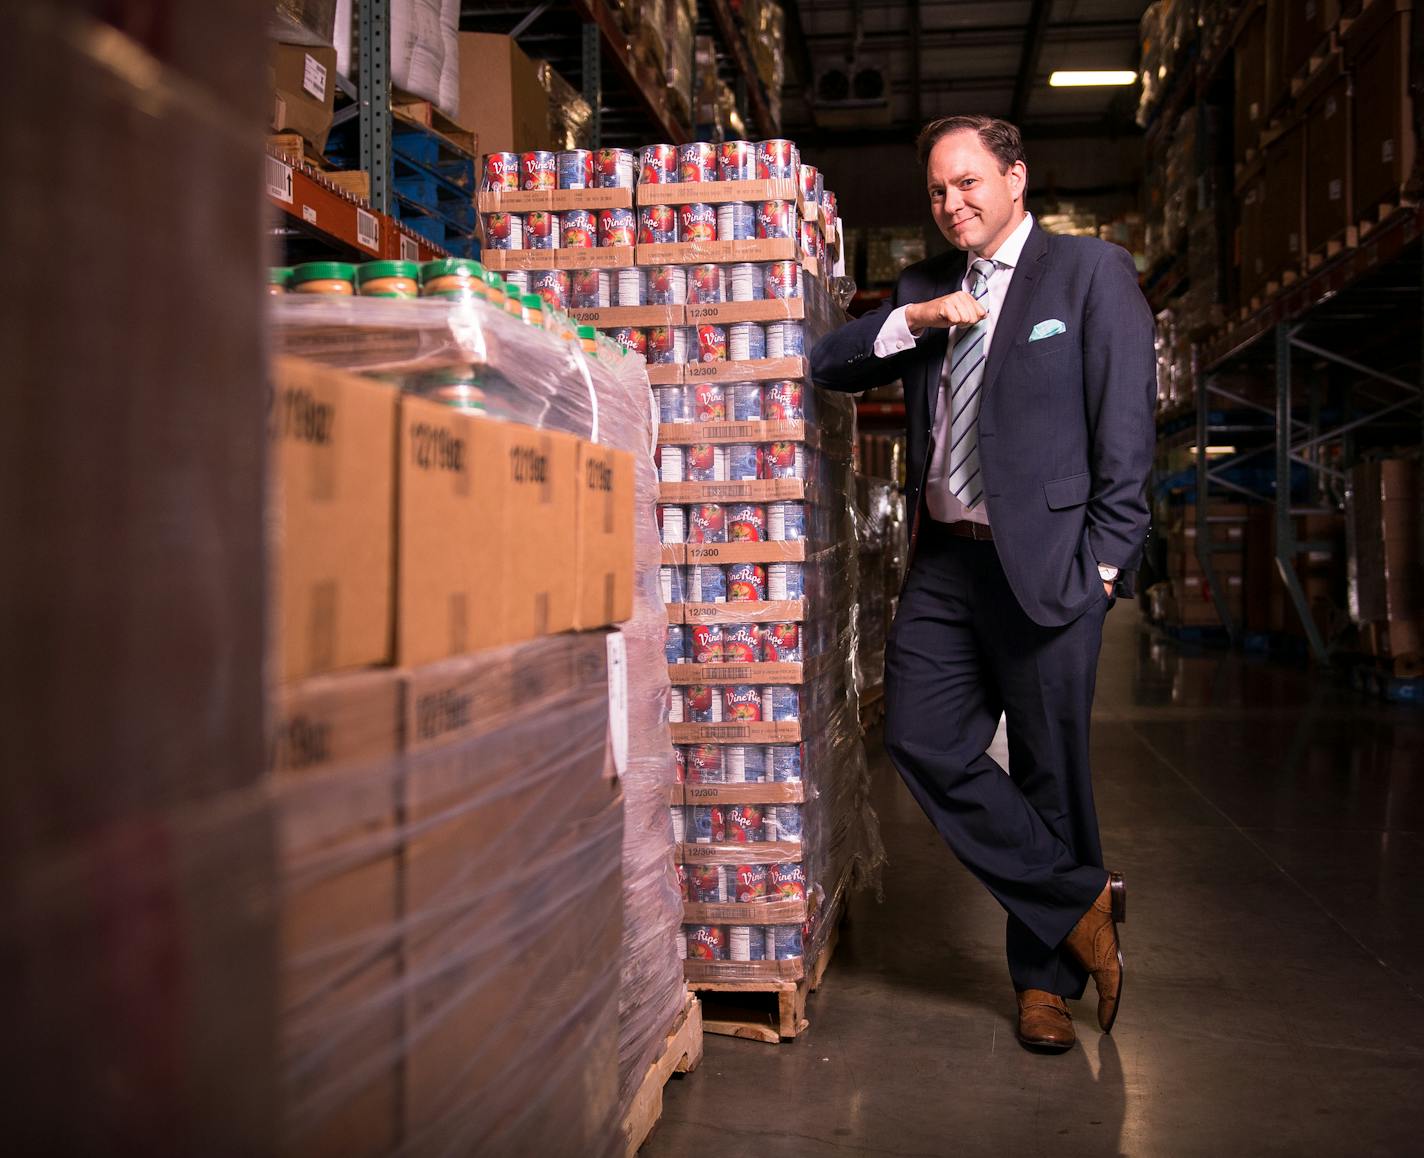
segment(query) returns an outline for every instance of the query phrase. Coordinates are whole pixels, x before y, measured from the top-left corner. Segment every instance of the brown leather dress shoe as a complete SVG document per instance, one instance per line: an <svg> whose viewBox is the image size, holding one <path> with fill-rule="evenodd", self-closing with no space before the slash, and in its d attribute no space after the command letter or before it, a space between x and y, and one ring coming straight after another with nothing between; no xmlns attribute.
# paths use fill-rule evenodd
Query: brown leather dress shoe
<svg viewBox="0 0 1424 1158"><path fill-rule="evenodd" d="M1029 989L1017 992L1019 1012L1017 1034L1020 1043L1031 1050L1057 1053L1072 1049L1076 1039L1071 1016L1064 998L1042 990Z"/></svg>
<svg viewBox="0 0 1424 1158"><path fill-rule="evenodd" d="M1114 872L1102 892L1066 938L1065 945L1082 966L1092 975L1098 992L1098 1020L1103 1033L1111 1032L1118 1011L1123 983L1123 961L1116 925L1125 920L1126 899L1123 878Z"/></svg>

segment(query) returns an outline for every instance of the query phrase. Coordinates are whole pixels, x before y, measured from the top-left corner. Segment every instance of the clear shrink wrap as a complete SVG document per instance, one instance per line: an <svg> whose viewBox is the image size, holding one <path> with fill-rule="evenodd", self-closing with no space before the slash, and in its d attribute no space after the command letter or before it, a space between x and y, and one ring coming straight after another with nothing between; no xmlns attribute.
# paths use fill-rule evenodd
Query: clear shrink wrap
<svg viewBox="0 0 1424 1158"><path fill-rule="evenodd" d="M571 980L586 959L603 971L618 1010L614 1107L625 1109L685 999L685 986L674 942L681 911L673 867L673 836L667 803L675 773L667 721L668 679L664 657L665 609L657 580L662 549L654 516L658 484L652 457L654 417L644 362L602 343L591 357L561 334L544 331L478 301L315 298L272 300L276 344L282 352L397 383L406 391L449 400L492 417L574 434L601 445L633 452L635 498L633 615L619 626L627 679L626 711L612 721L622 759L621 948L571 949L563 963ZM525 1092L532 1098L564 1080L550 1072L547 1085ZM544 713L549 742L560 739ZM583 887L576 871L569 876L568 888ZM552 1148L542 1153L585 1152Z"/></svg>

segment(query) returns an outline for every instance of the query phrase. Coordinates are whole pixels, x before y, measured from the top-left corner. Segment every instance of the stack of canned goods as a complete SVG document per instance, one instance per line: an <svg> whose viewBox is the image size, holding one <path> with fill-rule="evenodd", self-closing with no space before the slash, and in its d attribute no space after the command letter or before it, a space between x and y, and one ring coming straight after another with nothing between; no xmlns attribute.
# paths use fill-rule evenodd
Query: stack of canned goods
<svg viewBox="0 0 1424 1158"><path fill-rule="evenodd" d="M666 641L666 659L669 665L696 664L735 664L739 665L799 663L805 659L799 622L788 621L763 624L746 623L726 624L668 625ZM700 575L701 580L711 578L720 586L730 568L697 568L689 569L695 572L714 571L714 576ZM686 699L677 708L686 719ZM709 599L692 602L722 602ZM696 593L714 594L711 589Z"/></svg>
<svg viewBox="0 0 1424 1158"><path fill-rule="evenodd" d="M640 151L638 183L645 186L719 182L775 178L796 179L800 168L799 153L794 143L783 138L755 143L746 141L694 142L678 146L659 144L646 146ZM757 201L691 202L676 205L645 205L639 209L639 243L661 243L793 239L799 236L798 206L795 198Z"/></svg>
<svg viewBox="0 0 1424 1158"><path fill-rule="evenodd" d="M755 684L695 685L670 688L669 722L673 724L766 723L792 723L801 720L801 691L799 687ZM733 631L744 625L729 625L721 630ZM703 627L693 627L694 640ZM734 660L711 660L701 662L738 662ZM694 654L698 645L694 642Z"/></svg>
<svg viewBox="0 0 1424 1158"><path fill-rule="evenodd" d="M538 150L521 153L499 152L485 155L480 191L499 192L634 188L636 158L631 151L618 149L576 150L557 152ZM499 211L485 214L485 245L489 250L572 249L634 244L634 219L632 209L603 210L571 209L558 212L540 209L523 213Z"/></svg>

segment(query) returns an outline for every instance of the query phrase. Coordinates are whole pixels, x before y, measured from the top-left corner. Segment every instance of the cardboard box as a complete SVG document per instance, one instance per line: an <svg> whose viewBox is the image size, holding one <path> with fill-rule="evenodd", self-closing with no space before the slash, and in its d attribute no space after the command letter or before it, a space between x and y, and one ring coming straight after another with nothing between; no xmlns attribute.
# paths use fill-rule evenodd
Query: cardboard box
<svg viewBox="0 0 1424 1158"><path fill-rule="evenodd" d="M1261 258L1262 276L1268 281L1278 281L1286 271L1298 271L1304 258L1303 241L1305 225L1305 134L1298 125L1288 130L1268 147L1265 153L1265 182Z"/></svg>
<svg viewBox="0 0 1424 1158"><path fill-rule="evenodd" d="M579 489L577 527L575 628L586 629L622 622L632 616L634 569L635 460L631 454L579 441L576 475Z"/></svg>
<svg viewBox="0 0 1424 1158"><path fill-rule="evenodd" d="M1235 157L1238 162L1245 161L1249 151L1257 148L1261 131L1265 124L1267 115L1266 103L1267 13L1259 7L1237 40L1234 51L1235 95L1236 104L1234 121Z"/></svg>
<svg viewBox="0 0 1424 1158"><path fill-rule="evenodd" d="M477 135L483 153L555 148L550 126L548 94L538 79L537 66L508 36L479 33L459 33L460 100L455 120Z"/></svg>
<svg viewBox="0 0 1424 1158"><path fill-rule="evenodd" d="M1354 129L1353 152L1355 204L1357 216L1368 217L1380 203L1394 203L1413 169L1416 146L1409 83L1409 52L1412 11L1394 11L1396 0L1379 0L1350 27L1346 39L1346 62L1354 77Z"/></svg>
<svg viewBox="0 0 1424 1158"><path fill-rule="evenodd" d="M1338 237L1354 223L1351 176L1349 78L1342 73L1310 103L1306 116L1307 149L1305 162L1306 216L1305 249L1310 254Z"/></svg>
<svg viewBox="0 0 1424 1158"><path fill-rule="evenodd" d="M293 358L276 360L269 415L272 533L275 569L275 648L277 677L289 681L325 672L390 662L392 652L395 479L394 446L397 392L393 387Z"/></svg>
<svg viewBox="0 0 1424 1158"><path fill-rule="evenodd" d="M1266 252L1267 208L1266 179L1262 171L1248 178L1240 194L1241 212L1238 232L1241 304L1246 305L1264 289L1266 278Z"/></svg>
<svg viewBox="0 0 1424 1158"><path fill-rule="evenodd" d="M1312 53L1326 44L1331 30L1340 16L1340 0L1290 0L1283 4L1283 39L1282 68L1287 81L1309 64Z"/></svg>
<svg viewBox="0 0 1424 1158"><path fill-rule="evenodd" d="M336 50L330 47L272 42L269 46L269 86L272 96L271 128L276 132L287 131L299 133L319 153L324 149L332 124L337 73Z"/></svg>

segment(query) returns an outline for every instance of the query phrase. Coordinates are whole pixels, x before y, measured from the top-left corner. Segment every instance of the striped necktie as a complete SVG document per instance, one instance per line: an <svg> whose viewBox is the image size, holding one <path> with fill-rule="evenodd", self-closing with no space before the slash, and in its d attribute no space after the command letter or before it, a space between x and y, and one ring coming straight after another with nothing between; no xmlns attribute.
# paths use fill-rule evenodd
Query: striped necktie
<svg viewBox="0 0 1424 1158"><path fill-rule="evenodd" d="M988 317L963 330L952 348L952 366L950 374L950 395L951 417L948 485L951 493L971 511L983 497L983 483L979 456L977 427L987 352ZM981 258L972 264L970 272L970 293L981 303L988 295L988 279L995 267L992 261Z"/></svg>

